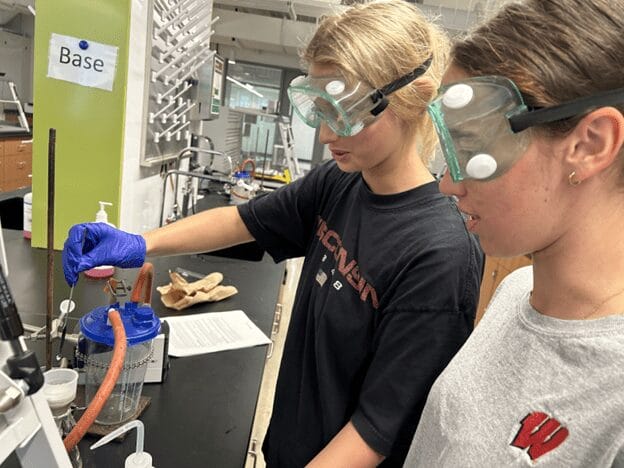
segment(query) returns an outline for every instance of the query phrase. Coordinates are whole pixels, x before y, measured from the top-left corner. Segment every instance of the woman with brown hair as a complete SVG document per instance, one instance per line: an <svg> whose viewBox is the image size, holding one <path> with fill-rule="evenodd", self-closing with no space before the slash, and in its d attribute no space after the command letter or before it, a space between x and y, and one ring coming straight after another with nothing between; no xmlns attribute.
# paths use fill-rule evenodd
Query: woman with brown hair
<svg viewBox="0 0 624 468"><path fill-rule="evenodd" d="M132 266L141 263L146 255L209 251L255 239L276 261L305 255L305 261L292 313L278 379L272 417L263 448L268 467L330 466L401 466L406 454L431 384L472 331L482 267L482 254L451 199L439 193L438 185L426 167L437 139L425 107L437 91L448 53L446 37L412 5L400 0L362 4L323 19L302 55L309 75L295 79L288 91L295 110L309 125L320 126L320 142L328 145L334 159L312 170L306 177L243 205L207 211L140 236L116 231L106 225L89 224L72 227L63 255L67 281L74 285L78 272L98 264Z"/></svg>
<svg viewBox="0 0 624 468"><path fill-rule="evenodd" d="M498 14L453 46L451 63L438 96L430 106L449 168L441 183L441 190L458 198L458 206L469 218L467 228L478 235L486 254L497 256L532 255L533 265L510 274L499 287L476 330L433 385L405 466L491 467L512 466L605 467L624 466L624 73L624 0L528 0L506 4Z"/></svg>

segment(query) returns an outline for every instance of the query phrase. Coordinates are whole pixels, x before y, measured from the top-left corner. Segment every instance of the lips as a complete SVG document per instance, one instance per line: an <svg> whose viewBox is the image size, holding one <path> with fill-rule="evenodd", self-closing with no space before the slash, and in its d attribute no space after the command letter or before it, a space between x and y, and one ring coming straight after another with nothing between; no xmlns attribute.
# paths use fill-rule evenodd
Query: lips
<svg viewBox="0 0 624 468"><path fill-rule="evenodd" d="M473 231L479 222L480 221L480 217L475 214L466 211L460 208L460 211L465 222L466 226L469 231Z"/></svg>
<svg viewBox="0 0 624 468"><path fill-rule="evenodd" d="M329 147L330 151L331 152L333 157L336 161L340 161L346 159L349 152L344 150Z"/></svg>
<svg viewBox="0 0 624 468"><path fill-rule="evenodd" d="M343 156L343 155L348 153L348 151L330 147L330 149L329 147L331 153L336 156Z"/></svg>

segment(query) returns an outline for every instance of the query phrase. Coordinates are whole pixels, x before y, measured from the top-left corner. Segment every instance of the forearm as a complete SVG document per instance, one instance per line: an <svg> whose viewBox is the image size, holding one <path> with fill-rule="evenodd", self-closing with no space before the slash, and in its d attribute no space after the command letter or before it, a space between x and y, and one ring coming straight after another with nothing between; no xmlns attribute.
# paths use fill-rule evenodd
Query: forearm
<svg viewBox="0 0 624 468"><path fill-rule="evenodd" d="M205 211L149 232L142 235L146 242L146 252L148 256L161 256L212 251L251 241L253 237L248 231L235 206L228 206Z"/></svg>
<svg viewBox="0 0 624 468"><path fill-rule="evenodd" d="M333 468L338 467L361 468L375 467L381 463L385 457L372 449L361 437L350 421L330 442L307 466L307 468Z"/></svg>

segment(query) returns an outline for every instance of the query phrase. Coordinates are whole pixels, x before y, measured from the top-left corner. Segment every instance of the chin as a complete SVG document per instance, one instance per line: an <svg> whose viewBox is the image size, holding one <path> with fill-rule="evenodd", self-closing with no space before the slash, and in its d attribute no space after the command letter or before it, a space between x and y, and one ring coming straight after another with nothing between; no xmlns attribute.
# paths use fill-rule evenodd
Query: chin
<svg viewBox="0 0 624 468"><path fill-rule="evenodd" d="M360 172L361 168L355 166L355 165L348 162L344 162L336 161L337 165L341 171L348 173Z"/></svg>
<svg viewBox="0 0 624 468"><path fill-rule="evenodd" d="M517 246L510 245L503 240L506 239L502 236L495 238L478 235L479 242L484 253L489 256L496 257L511 257L518 256L523 254Z"/></svg>

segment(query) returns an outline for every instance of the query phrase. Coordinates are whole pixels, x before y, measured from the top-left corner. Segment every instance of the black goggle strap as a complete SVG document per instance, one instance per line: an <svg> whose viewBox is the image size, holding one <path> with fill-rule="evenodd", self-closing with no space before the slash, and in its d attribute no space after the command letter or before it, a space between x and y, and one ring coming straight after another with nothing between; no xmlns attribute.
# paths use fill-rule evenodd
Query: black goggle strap
<svg viewBox="0 0 624 468"><path fill-rule="evenodd" d="M384 100L385 97L410 83L424 74L429 68L432 62L432 58L431 56L418 67L409 73L401 77L385 86L374 91L370 96L374 104L380 101L380 105L371 110L371 114L375 116L382 112L387 106L387 101Z"/></svg>
<svg viewBox="0 0 624 468"><path fill-rule="evenodd" d="M597 108L617 104L624 103L624 87L577 99L555 106L543 108L538 108L508 117L511 129L514 133L518 133L530 127L537 126L562 120L576 116L593 107Z"/></svg>

